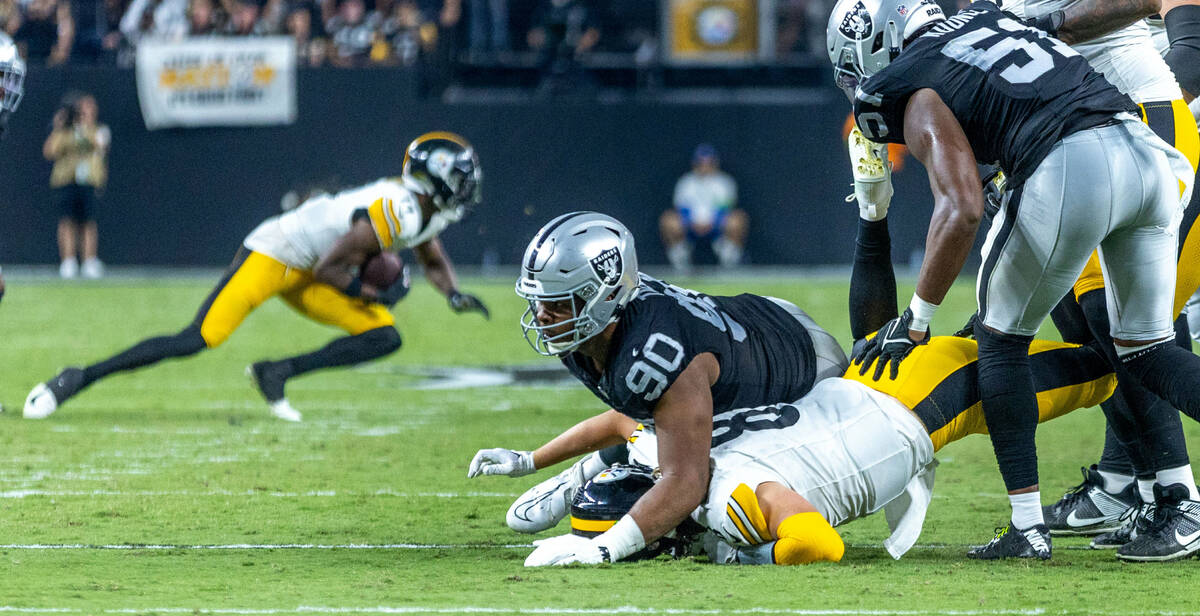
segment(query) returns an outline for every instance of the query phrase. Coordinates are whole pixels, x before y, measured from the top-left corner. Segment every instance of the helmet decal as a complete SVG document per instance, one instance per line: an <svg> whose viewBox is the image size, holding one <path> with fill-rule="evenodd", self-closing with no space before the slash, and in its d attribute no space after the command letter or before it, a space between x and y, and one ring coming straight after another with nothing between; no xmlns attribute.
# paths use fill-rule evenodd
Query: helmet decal
<svg viewBox="0 0 1200 616"><path fill-rule="evenodd" d="M868 38L873 29L872 19L870 13L861 0L856 4L852 10L847 12L839 28L840 32L847 37L854 40L863 40Z"/></svg>
<svg viewBox="0 0 1200 616"><path fill-rule="evenodd" d="M597 256L590 260L590 264L596 275L604 285L614 285L619 281L623 272L623 262L620 252L617 247L612 247L603 251Z"/></svg>

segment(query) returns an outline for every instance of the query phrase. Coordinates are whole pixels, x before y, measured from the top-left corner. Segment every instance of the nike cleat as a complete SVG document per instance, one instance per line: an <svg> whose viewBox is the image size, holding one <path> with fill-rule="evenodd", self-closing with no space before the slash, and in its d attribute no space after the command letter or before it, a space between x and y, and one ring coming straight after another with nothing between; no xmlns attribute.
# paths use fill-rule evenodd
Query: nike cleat
<svg viewBox="0 0 1200 616"><path fill-rule="evenodd" d="M998 528L995 536L988 544L971 548L967 553L968 557L983 560L992 560L1012 558L1035 558L1043 560L1051 559L1051 537L1047 525L1041 524L1023 530L1013 529L1011 523L1002 528Z"/></svg>
<svg viewBox="0 0 1200 616"><path fill-rule="evenodd" d="M83 370L74 367L65 369L54 378L49 381L35 386L27 396L23 410L23 416L28 419L43 419L56 411L59 406L83 387L84 377Z"/></svg>
<svg viewBox="0 0 1200 616"><path fill-rule="evenodd" d="M270 405L272 416L290 422L302 422L302 414L293 408L284 395L284 388L287 378L285 366L277 362L263 361L252 364L246 368L246 374L251 380L255 387Z"/></svg>
<svg viewBox="0 0 1200 616"><path fill-rule="evenodd" d="M1156 515L1156 508L1154 504L1141 503L1128 509L1121 517L1121 526L1115 530L1097 535L1090 543L1091 549L1117 549L1134 539L1140 534L1147 532Z"/></svg>
<svg viewBox="0 0 1200 616"><path fill-rule="evenodd" d="M567 515L576 492L590 478L584 476L583 467L584 458L558 474L539 483L522 494L510 507L506 515L506 522L510 529L524 533L536 533L553 527Z"/></svg>
<svg viewBox="0 0 1200 616"><path fill-rule="evenodd" d="M1066 492L1058 502L1043 507L1043 514L1052 535L1092 535L1115 530L1120 527L1122 514L1139 501L1135 483L1131 483L1119 493L1113 494L1103 490L1104 481L1095 464L1089 468L1081 468L1083 482Z"/></svg>
<svg viewBox="0 0 1200 616"><path fill-rule="evenodd" d="M1200 551L1200 501L1188 500L1189 489L1181 484L1174 484L1164 487L1156 484L1154 488L1157 510L1154 521L1145 532L1117 549L1117 558L1125 561L1158 562L1176 560L1188 557Z"/></svg>

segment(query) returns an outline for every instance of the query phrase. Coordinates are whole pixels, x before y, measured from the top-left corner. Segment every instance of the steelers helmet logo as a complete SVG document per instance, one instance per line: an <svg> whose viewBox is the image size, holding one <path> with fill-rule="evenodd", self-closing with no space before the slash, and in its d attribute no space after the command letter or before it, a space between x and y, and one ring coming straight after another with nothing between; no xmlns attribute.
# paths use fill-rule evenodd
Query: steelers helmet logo
<svg viewBox="0 0 1200 616"><path fill-rule="evenodd" d="M873 23L869 12L863 2L859 1L855 5L851 10L847 12L839 27L839 31L848 38L856 40L864 40L868 38L873 30Z"/></svg>

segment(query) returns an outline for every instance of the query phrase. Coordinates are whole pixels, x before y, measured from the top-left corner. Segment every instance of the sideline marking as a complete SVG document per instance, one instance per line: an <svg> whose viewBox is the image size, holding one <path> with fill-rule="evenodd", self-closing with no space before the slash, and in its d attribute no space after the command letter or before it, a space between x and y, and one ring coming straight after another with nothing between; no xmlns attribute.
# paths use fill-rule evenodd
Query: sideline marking
<svg viewBox="0 0 1200 616"><path fill-rule="evenodd" d="M179 614L216 614L262 616L281 614L457 614L462 613L536 615L549 614L596 615L619 614L646 615L728 614L747 615L830 616L846 616L860 614L875 616L913 616L929 614L940 614L950 616L1038 616L1071 613L1067 610L1047 610L1043 608L979 610L903 610L869 609L865 610L760 608L718 609L646 608L626 605L608 608L557 608L551 607L515 608L480 606L432 607L403 606L345 607L300 605L295 608L117 608L84 610L76 608L43 608L0 606L0 613L101 614L135 614L156 613ZM1197 616L1200 612L1166 611L1151 611L1141 613L1157 616ZM1120 612L1092 611L1099 616L1114 616Z"/></svg>
<svg viewBox="0 0 1200 616"><path fill-rule="evenodd" d="M264 544L239 543L231 544L140 544L136 543L116 544L13 544L0 544L0 550L201 550L329 550L342 549L365 550L405 550L508 549L533 548L532 543L483 544L438 544L404 543L371 544L365 543L329 544L294 543ZM969 548L971 544L919 544L912 546L912 550L957 549ZM1054 548L1060 550L1084 551L1108 554L1112 550L1095 550L1086 545L1071 545ZM884 549L884 545L877 543L852 544L846 546L858 549Z"/></svg>
<svg viewBox="0 0 1200 616"><path fill-rule="evenodd" d="M521 495L517 493L492 492L401 492L385 488L369 492L310 491L304 492L289 492L254 490L236 491L217 490L207 491L123 491L99 490L62 490L20 489L0 491L0 499L21 499L29 497L109 496L141 497L164 496L211 497L246 496L263 496L287 498L306 497L356 497L379 496L410 498L416 497L457 498L500 497L513 498Z"/></svg>

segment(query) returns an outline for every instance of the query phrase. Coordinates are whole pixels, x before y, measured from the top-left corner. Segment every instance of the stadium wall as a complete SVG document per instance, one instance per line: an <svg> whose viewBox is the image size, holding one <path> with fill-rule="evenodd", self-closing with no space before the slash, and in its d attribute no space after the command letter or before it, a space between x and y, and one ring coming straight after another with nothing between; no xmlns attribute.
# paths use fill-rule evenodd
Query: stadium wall
<svg viewBox="0 0 1200 616"><path fill-rule="evenodd" d="M438 129L458 131L476 143L485 170L484 207L443 236L452 255L459 263L517 263L527 239L554 214L590 208L614 215L634 230L644 263L666 262L657 237L657 215L669 206L675 180L688 169L690 154L697 142L712 142L721 153L724 167L738 179L741 205L751 217L749 259L762 264L840 264L849 262L856 224L855 207L843 201L852 188L841 132L848 105L836 89L816 91L793 102L695 104L635 100L609 104L584 102L444 103L417 99L415 74L396 69L309 69L299 73L299 121L287 127L146 130L140 116L133 71L113 68L69 67L30 70L26 96L0 148L5 162L0 170L0 263L54 263L56 214L47 182L51 165L41 157L41 146L61 97L71 88L93 93L113 134L110 181L99 211L102 258L112 264L221 265L230 259L244 236L261 220L279 211L280 197L290 189L315 184L350 185L399 172L405 144L421 132ZM897 262L922 246L930 209L929 190L920 166L912 161L897 177L897 205L904 215L891 217Z"/></svg>

